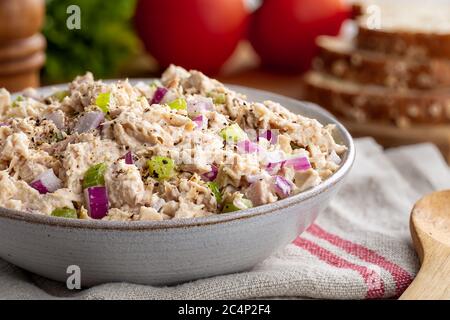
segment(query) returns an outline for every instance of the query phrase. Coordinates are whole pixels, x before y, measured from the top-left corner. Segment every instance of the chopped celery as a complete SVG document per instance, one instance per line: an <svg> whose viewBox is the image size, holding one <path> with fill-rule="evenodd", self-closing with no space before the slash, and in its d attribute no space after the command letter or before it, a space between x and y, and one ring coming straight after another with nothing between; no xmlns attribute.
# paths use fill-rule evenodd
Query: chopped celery
<svg viewBox="0 0 450 320"><path fill-rule="evenodd" d="M68 90L61 90L63 91L58 91L52 94L51 97L61 102L63 101L65 97L69 96L69 94L70 94Z"/></svg>
<svg viewBox="0 0 450 320"><path fill-rule="evenodd" d="M245 140L248 138L246 133L240 128L238 124L233 124L225 128L220 131L220 134L223 139L228 142L233 142L235 143L240 141Z"/></svg>
<svg viewBox="0 0 450 320"><path fill-rule="evenodd" d="M109 107L110 103L111 95L108 91L107 93L101 93L97 96L96 101L96 105L99 109L105 113L108 113L109 111Z"/></svg>
<svg viewBox="0 0 450 320"><path fill-rule="evenodd" d="M21 102L25 100L25 98L23 96L19 95L19 97L18 95L14 101L13 100L12 107L17 107L19 106L19 102Z"/></svg>
<svg viewBox="0 0 450 320"><path fill-rule="evenodd" d="M168 104L171 109L179 110L183 110L187 109L187 102L186 100L182 98L177 98L179 99L174 100Z"/></svg>
<svg viewBox="0 0 450 320"><path fill-rule="evenodd" d="M241 210L246 209L253 207L251 200L247 199L235 199L235 201L233 202L229 202L224 204L223 208L222 213L227 213Z"/></svg>
<svg viewBox="0 0 450 320"><path fill-rule="evenodd" d="M241 210L240 209L236 207L233 203L225 203L222 210L222 213L227 213L237 211Z"/></svg>
<svg viewBox="0 0 450 320"><path fill-rule="evenodd" d="M175 164L173 160L167 157L161 156L154 156L149 160L147 162L148 168L151 175L153 177L159 180L166 180L171 178L175 173Z"/></svg>
<svg viewBox="0 0 450 320"><path fill-rule="evenodd" d="M207 184L210 190L211 190L215 197L218 204L220 204L222 201L222 197L218 184L215 182L208 182Z"/></svg>
<svg viewBox="0 0 450 320"><path fill-rule="evenodd" d="M54 140L56 140L58 142L64 140L64 135L62 131L58 131L54 133L53 136Z"/></svg>
<svg viewBox="0 0 450 320"><path fill-rule="evenodd" d="M105 182L104 177L104 175L107 169L107 165L104 163L100 163L90 167L86 172L84 176L83 183L83 189L84 189L95 186L104 186Z"/></svg>
<svg viewBox="0 0 450 320"><path fill-rule="evenodd" d="M226 102L226 94L222 93L220 93L216 95L213 100L215 104L225 104Z"/></svg>
<svg viewBox="0 0 450 320"><path fill-rule="evenodd" d="M207 96L213 99L214 104L225 104L226 102L227 97L225 93L209 92L208 91Z"/></svg>
<svg viewBox="0 0 450 320"><path fill-rule="evenodd" d="M78 218L77 211L74 209L73 209L65 207L63 208L58 208L52 211L51 215L57 217L65 218L76 219Z"/></svg>

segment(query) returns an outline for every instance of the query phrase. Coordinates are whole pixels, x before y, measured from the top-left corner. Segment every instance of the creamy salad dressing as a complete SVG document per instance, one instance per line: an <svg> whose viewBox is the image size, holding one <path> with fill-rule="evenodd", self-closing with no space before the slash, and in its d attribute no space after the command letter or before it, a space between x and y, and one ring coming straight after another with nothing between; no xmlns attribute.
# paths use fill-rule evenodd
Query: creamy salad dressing
<svg viewBox="0 0 450 320"><path fill-rule="evenodd" d="M70 218L130 221L139 220L158 220L199 217L236 211L273 202L316 186L336 171L346 147L336 143L332 136L333 126L322 126L318 121L294 114L275 102L254 102L196 71L188 71L172 65L164 73L159 81L133 85L126 81L111 83L95 81L90 73L77 78L68 86L68 90L58 92L48 97L40 97L32 90L13 100L5 89L0 91L0 197L0 206L32 213Z"/></svg>

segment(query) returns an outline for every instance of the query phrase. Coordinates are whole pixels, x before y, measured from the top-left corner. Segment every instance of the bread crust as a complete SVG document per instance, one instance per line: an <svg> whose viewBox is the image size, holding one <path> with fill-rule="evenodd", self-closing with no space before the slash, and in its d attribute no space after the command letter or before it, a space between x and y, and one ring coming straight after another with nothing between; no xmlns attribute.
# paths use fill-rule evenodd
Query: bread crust
<svg viewBox="0 0 450 320"><path fill-rule="evenodd" d="M363 84L372 84L394 88L432 89L439 88L450 87L450 60L438 59L431 59L426 63L397 56L390 56L383 53L372 52L364 50L355 50L352 40L340 39L326 36L318 37L317 43L319 48L319 52L318 56L314 62L314 69L318 71L326 73L342 79L357 82Z"/></svg>
<svg viewBox="0 0 450 320"><path fill-rule="evenodd" d="M446 16L450 8L430 5L417 13L422 25L411 23L407 1L394 5L390 2L384 4L368 0L352 6L357 33L353 40L322 37L318 39L319 54L313 64L314 70L305 76L305 91L306 98L327 108L339 117L350 120L355 123L367 123L371 121L382 123L390 122L402 127L417 124L450 124L450 30ZM381 29L367 27L371 12L365 9L372 4L379 6L384 20L379 22ZM411 7L411 15L415 14Z"/></svg>
<svg viewBox="0 0 450 320"><path fill-rule="evenodd" d="M305 99L321 105L340 117L361 123L370 121L391 122L400 127L408 126L416 123L427 124L435 124L450 123L450 91L438 90L429 91L409 90L395 90L378 86L360 85L349 82L337 80L317 72L311 72L305 75Z"/></svg>
<svg viewBox="0 0 450 320"><path fill-rule="evenodd" d="M425 63L430 58L450 59L450 33L440 33L394 30L396 31L386 30L370 29L359 23L358 28L358 33L356 37L356 45L358 49L369 50L394 55L398 55L419 60Z"/></svg>

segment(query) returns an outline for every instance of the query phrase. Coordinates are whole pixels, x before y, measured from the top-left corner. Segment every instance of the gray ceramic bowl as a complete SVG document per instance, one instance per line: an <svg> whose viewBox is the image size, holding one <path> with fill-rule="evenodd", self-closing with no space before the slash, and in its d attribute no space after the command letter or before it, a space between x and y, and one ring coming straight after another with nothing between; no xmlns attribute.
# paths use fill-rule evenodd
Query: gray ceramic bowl
<svg viewBox="0 0 450 320"><path fill-rule="evenodd" d="M22 268L51 279L65 282L68 276L66 272L69 265L78 265L81 269L81 282L85 286L109 282L128 282L157 285L167 285L217 275L243 271L249 269L292 241L310 225L340 188L354 161L355 153L352 138L344 127L330 114L317 106L269 93L240 87L233 87L238 91L247 94L248 98L255 101L272 100L280 103L292 111L318 120L323 124L334 123L336 127L335 137L337 141L347 146L348 150L338 171L325 181L313 189L274 203L238 212L202 218L156 222L116 222L73 220L30 214L0 208L0 257ZM42 87L43 94L48 94L51 89Z"/></svg>

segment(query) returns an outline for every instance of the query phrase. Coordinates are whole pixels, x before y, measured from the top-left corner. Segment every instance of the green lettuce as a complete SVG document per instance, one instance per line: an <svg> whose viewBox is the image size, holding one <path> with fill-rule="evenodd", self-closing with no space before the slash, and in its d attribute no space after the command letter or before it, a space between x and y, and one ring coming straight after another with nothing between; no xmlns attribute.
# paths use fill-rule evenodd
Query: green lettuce
<svg viewBox="0 0 450 320"><path fill-rule="evenodd" d="M116 0L112 1L96 0L46 0L46 21L43 32L47 39L47 62L42 72L43 82L52 83L69 81L78 75L90 71L98 78L107 78L117 76L121 66L139 51L139 43L131 25L131 21L134 13L136 0ZM70 15L66 12L69 5L78 5L81 10L81 29L68 30L66 23Z"/></svg>

